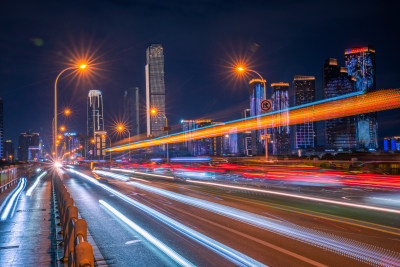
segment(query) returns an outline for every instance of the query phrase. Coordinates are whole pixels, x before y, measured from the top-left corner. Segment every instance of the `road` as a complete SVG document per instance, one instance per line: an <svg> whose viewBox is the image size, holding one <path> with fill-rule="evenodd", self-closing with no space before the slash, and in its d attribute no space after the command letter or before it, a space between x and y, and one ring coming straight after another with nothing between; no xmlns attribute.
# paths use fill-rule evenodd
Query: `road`
<svg viewBox="0 0 400 267"><path fill-rule="evenodd" d="M151 266L176 265L177 261L152 243L141 234L131 228L98 201L103 200L137 225L149 233L190 263L199 266L217 266L242 265L245 261L255 265L264 264L270 266L355 266L369 264L386 266L400 265L400 243L399 214L390 214L383 212L364 210L343 206L265 194L257 194L210 185L181 182L139 174L128 174L115 171L100 174L96 174L83 170L75 169L66 173L64 180L82 216L88 223L88 228L101 252L110 265L118 266L147 265ZM168 219L161 219L152 210L159 212ZM208 240L196 238L197 233ZM184 225L186 230L182 230L178 224ZM218 248L220 243L226 250ZM108 177L111 172L115 177Z"/></svg>

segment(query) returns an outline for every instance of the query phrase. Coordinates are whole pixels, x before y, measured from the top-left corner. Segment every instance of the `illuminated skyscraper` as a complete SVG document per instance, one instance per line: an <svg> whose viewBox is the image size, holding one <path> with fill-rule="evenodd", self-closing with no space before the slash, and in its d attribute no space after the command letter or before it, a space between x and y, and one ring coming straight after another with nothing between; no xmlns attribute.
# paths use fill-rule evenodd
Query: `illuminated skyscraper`
<svg viewBox="0 0 400 267"><path fill-rule="evenodd" d="M163 48L161 44L152 44L147 48L146 53L146 64L145 68L146 86L146 107L147 129L147 135L155 137L160 136L164 134L164 127L166 126L165 113L165 92L164 69L164 59ZM157 110L157 115L152 115L149 111L153 108Z"/></svg>
<svg viewBox="0 0 400 267"><path fill-rule="evenodd" d="M375 50L371 45L366 47L354 48L345 50L345 64L348 69L348 73L356 78L355 87L355 91L370 92L376 91L376 82L375 59ZM378 125L377 120L377 114L375 111L374 113L362 114L356 116L356 132L357 148L374 150L378 148L378 144L377 129Z"/></svg>
<svg viewBox="0 0 400 267"><path fill-rule="evenodd" d="M88 142L88 149L89 153L92 157L92 158L96 157L103 156L103 151L99 148L104 148L106 147L104 138L99 138L99 132L104 132L103 104L102 92L99 90L90 90L88 95L87 106L87 134L89 139ZM91 142L94 141L95 143Z"/></svg>
<svg viewBox="0 0 400 267"><path fill-rule="evenodd" d="M128 122L128 126L132 136L140 134L140 109L139 88L137 87L131 87L133 88L129 88L124 91L123 100L123 107L124 117L127 121Z"/></svg>
<svg viewBox="0 0 400 267"><path fill-rule="evenodd" d="M293 82L293 86L295 98L295 106L309 103L314 102L316 98L315 93L315 76L305 76L295 75ZM295 149L313 149L315 145L315 123L311 121L312 117L304 117L304 123L295 125L294 127L295 131Z"/></svg>
<svg viewBox="0 0 400 267"><path fill-rule="evenodd" d="M283 111L275 114L277 122L283 123L283 126L277 126L272 128L273 155L281 156L285 156L289 154L290 150L289 122L289 113L287 109L289 108L289 83L280 82L280 83L271 83L272 91L272 111Z"/></svg>
<svg viewBox="0 0 400 267"><path fill-rule="evenodd" d="M250 117L257 116L262 114L261 107L261 101L266 99L266 91L265 87L266 81L259 79L253 79L249 82L250 104ZM251 134L251 143L252 147L251 150L252 155L259 155L263 154L264 146L264 140L262 140L262 135L264 134L264 130L254 130Z"/></svg>
<svg viewBox="0 0 400 267"><path fill-rule="evenodd" d="M39 160L40 156L40 140L39 133L35 133L25 132L26 133L21 133L19 137L18 148L18 160L22 161L35 160Z"/></svg>
<svg viewBox="0 0 400 267"><path fill-rule="evenodd" d="M356 145L356 131L355 126L356 120L355 116L350 116L325 121L325 147L329 150L338 150L338 151L355 149ZM354 92L354 86L355 78L349 75L348 74L347 68L339 67L336 59L331 58L326 60L323 69L323 88L324 98L330 98Z"/></svg>

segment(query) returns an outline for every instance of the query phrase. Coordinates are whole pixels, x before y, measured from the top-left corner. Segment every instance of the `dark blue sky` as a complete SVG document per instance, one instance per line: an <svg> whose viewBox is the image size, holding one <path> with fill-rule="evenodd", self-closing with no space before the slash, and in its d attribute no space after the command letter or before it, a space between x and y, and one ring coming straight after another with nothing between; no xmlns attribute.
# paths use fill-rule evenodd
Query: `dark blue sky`
<svg viewBox="0 0 400 267"><path fill-rule="evenodd" d="M164 46L167 99L167 108L170 124L178 124L180 120L207 117L219 120L240 117L240 109L246 106L248 95L246 83L235 83L228 77L226 68L231 58L240 55L251 56L258 71L270 82L291 82L295 74L316 76L317 90L321 90L322 76L321 71L325 58L336 57L343 66L345 48L370 44L376 47L377 88L396 88L400 86L400 38L398 14L398 7L384 1L205 1L109 1L105 0L87 1L2 1L0 8L0 95L3 99L5 110L5 136L15 141L19 133L27 130L40 131L45 137L50 134L53 104L53 83L58 73L68 62L68 51L77 46L96 48L103 69L92 85L84 84L77 85L66 78L59 83L60 93L60 106L72 106L74 114L66 124L74 131L86 132L86 100L88 89L98 89L103 91L106 124L119 117L123 91L126 87L139 86L143 91L145 84L144 78L145 50L150 43L160 43ZM379 112L379 129L380 137L400 134L398 110Z"/></svg>

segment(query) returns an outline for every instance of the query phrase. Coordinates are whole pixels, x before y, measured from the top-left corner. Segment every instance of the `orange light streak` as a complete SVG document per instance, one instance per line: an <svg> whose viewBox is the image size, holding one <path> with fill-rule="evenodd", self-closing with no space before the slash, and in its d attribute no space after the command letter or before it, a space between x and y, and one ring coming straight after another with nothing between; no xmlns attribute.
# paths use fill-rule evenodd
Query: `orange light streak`
<svg viewBox="0 0 400 267"><path fill-rule="evenodd" d="M238 133L248 131L289 125L300 124L305 122L309 122L325 120L384 110L400 108L400 89L388 89L349 97L342 99L325 102L289 110L284 110L279 113L271 114L267 114L253 118L225 123L189 132L184 132L159 138L147 140L112 148L105 149L105 151L120 151L136 149L166 144L167 143L176 143L231 134L233 130ZM281 116L282 113L288 113L289 122L284 118L287 116Z"/></svg>

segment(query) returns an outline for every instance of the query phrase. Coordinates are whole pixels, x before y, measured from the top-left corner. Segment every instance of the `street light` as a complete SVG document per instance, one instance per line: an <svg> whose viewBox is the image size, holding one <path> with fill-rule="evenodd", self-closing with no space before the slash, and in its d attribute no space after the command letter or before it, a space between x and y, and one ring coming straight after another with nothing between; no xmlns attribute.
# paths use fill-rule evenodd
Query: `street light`
<svg viewBox="0 0 400 267"><path fill-rule="evenodd" d="M249 69L242 65L238 65L235 69L239 74L247 72L250 72L256 74L261 80L263 84L264 88L264 98L266 99L267 94L266 93L266 81L257 71L250 69ZM268 159L268 147L269 135L267 132L267 128L265 128L264 131L265 149L265 158ZM259 104L261 104L260 102Z"/></svg>
<svg viewBox="0 0 400 267"><path fill-rule="evenodd" d="M156 116L159 114L162 114L165 119L166 123L166 126L164 128L164 132L165 130L168 136L168 132L170 129L168 126L168 120L165 114L166 113L159 113L157 109L155 108L151 108L150 111L151 115ZM169 161L169 143L166 143L167 157L167 164Z"/></svg>
<svg viewBox="0 0 400 267"><path fill-rule="evenodd" d="M59 73L55 81L54 86L54 120L53 137L53 141L55 156L55 161L57 161L57 149L55 145L56 143L57 129L57 114L58 116L57 109L57 87L58 81L61 75L65 72L69 70L82 70L87 68L87 64L80 64L82 65L74 66L66 68ZM66 110L65 114L68 115L70 112L70 110Z"/></svg>
<svg viewBox="0 0 400 267"><path fill-rule="evenodd" d="M116 130L121 133L127 132L128 134L128 142L130 143L131 138L129 129L126 128L125 125L121 124L119 124L116 126ZM129 162L131 158L130 155L131 151L129 149L128 154L128 160ZM111 145L111 141L110 139L110 143Z"/></svg>

